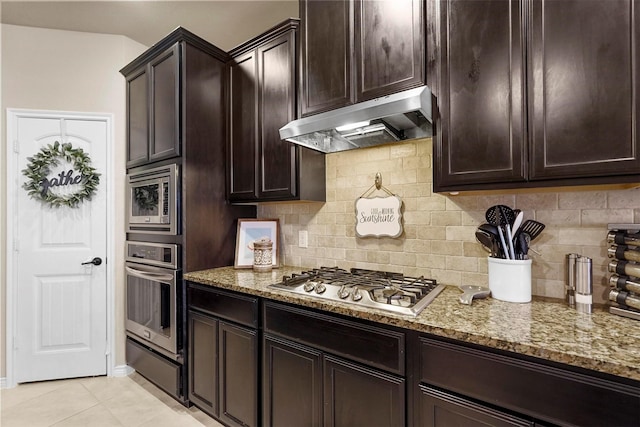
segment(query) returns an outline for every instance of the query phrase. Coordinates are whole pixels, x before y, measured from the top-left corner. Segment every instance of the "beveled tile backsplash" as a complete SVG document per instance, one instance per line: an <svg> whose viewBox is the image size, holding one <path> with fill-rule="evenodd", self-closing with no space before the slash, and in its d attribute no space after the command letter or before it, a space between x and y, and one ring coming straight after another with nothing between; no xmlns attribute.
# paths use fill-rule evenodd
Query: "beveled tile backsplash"
<svg viewBox="0 0 640 427"><path fill-rule="evenodd" d="M356 150L326 155L327 203L279 203L259 205L258 214L260 218L280 218L282 241L280 263L303 267L336 266L346 268L357 267L401 272L408 275L424 275L449 285L469 284L487 286L487 254L475 239L475 228L485 221L485 209L497 203L523 210L526 219L534 219L544 223L546 228L532 246L540 255L529 252L533 259L532 286L534 295L558 298L563 298L565 277L565 254L572 252L592 257L593 263L594 303L604 303L608 289L607 276L606 236L608 223L640 223L640 189L597 191L543 191L518 194L474 195L433 194L432 189L432 139L422 139L373 148ZM355 201L372 186L377 172L381 173L383 186L401 198L404 204L403 218L404 232L399 238L357 238L355 234ZM308 248L298 248L298 234L300 230L308 230Z"/></svg>

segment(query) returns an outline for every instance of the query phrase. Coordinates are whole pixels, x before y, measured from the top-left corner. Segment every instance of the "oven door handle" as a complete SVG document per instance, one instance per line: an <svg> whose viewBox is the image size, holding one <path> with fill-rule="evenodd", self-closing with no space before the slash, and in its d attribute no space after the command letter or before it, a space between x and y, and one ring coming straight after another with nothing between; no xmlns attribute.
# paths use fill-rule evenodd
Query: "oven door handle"
<svg viewBox="0 0 640 427"><path fill-rule="evenodd" d="M169 274L157 273L138 270L127 266L125 268L127 273L131 275L142 279L156 281L160 280L169 281L174 281L174 276Z"/></svg>

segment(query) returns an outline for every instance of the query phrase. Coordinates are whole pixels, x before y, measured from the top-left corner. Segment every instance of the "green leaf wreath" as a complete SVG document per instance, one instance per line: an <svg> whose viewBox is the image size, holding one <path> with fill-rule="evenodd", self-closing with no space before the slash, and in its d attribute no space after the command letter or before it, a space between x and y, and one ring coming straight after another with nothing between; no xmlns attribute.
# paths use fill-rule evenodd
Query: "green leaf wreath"
<svg viewBox="0 0 640 427"><path fill-rule="evenodd" d="M97 190L100 174L92 167L89 156L80 148L73 148L71 144L55 141L53 145L49 144L32 157L26 159L30 162L22 172L29 180L22 185L31 197L55 207L65 206L75 208L84 200L90 200ZM45 185L52 168L60 164L61 159L73 164L74 170L82 176L79 183L81 189L73 194L62 196L54 194L51 190L49 185Z"/></svg>

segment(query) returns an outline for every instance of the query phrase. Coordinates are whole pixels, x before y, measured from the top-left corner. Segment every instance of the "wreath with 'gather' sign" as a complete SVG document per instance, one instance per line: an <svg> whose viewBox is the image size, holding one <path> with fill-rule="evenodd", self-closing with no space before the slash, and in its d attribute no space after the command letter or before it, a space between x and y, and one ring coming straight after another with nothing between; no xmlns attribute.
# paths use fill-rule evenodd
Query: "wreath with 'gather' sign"
<svg viewBox="0 0 640 427"><path fill-rule="evenodd" d="M100 174L92 167L89 156L80 148L73 148L71 144L55 141L53 145L49 144L32 157L27 158L29 164L22 172L29 180L22 186L31 197L55 207L65 206L75 208L85 200L90 200L97 190ZM67 170L63 170L50 178L52 168L59 166L63 160L74 168ZM64 187L76 189L67 185L77 187L76 191L64 191ZM55 189L60 191L51 191Z"/></svg>

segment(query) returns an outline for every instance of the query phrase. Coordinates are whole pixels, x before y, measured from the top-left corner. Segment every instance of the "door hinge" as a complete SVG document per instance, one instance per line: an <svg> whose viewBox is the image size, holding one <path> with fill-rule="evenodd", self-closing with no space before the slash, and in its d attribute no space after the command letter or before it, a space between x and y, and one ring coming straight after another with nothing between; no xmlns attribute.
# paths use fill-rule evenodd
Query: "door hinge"
<svg viewBox="0 0 640 427"><path fill-rule="evenodd" d="M18 253L20 248L19 241L18 239L14 239L13 244L13 251L17 253Z"/></svg>
<svg viewBox="0 0 640 427"><path fill-rule="evenodd" d="M13 149L14 153L18 153L20 152L19 147L19 141L16 139L15 138L13 145Z"/></svg>

